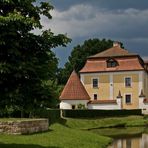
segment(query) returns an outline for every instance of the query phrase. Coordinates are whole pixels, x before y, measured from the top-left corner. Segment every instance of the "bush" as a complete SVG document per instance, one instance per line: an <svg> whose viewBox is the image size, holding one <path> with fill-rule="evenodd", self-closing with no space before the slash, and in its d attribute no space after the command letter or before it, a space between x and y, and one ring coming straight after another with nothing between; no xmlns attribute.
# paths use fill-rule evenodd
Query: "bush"
<svg viewBox="0 0 148 148"><path fill-rule="evenodd" d="M36 113L36 117L41 118L48 118L49 120L49 124L56 123L54 122L59 122L61 119L60 114L60 110L58 109L41 109L37 111L36 111L35 115Z"/></svg>
<svg viewBox="0 0 148 148"><path fill-rule="evenodd" d="M86 109L84 104L78 104L77 107L79 109Z"/></svg>
<svg viewBox="0 0 148 148"><path fill-rule="evenodd" d="M79 118L89 118L104 117L122 116L135 115L142 115L142 113L140 109L137 109L133 110L62 110L62 113L63 117Z"/></svg>
<svg viewBox="0 0 148 148"><path fill-rule="evenodd" d="M148 115L144 115L144 119L148 120L146 119L148 119Z"/></svg>

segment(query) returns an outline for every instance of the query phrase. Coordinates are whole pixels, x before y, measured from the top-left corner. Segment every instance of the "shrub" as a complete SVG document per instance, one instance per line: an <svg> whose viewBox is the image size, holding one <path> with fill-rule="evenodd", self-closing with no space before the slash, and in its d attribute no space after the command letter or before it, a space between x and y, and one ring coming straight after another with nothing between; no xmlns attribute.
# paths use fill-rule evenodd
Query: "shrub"
<svg viewBox="0 0 148 148"><path fill-rule="evenodd" d="M63 117L79 118L91 118L102 117L106 117L121 116L136 115L142 115L142 114L140 109L135 109L133 110L62 110L62 113Z"/></svg>
<svg viewBox="0 0 148 148"><path fill-rule="evenodd" d="M41 109L37 111L36 111L35 115L37 116L35 117L42 118L48 118L49 120L49 124L50 124L61 121L60 112L60 110L58 109Z"/></svg>
<svg viewBox="0 0 148 148"><path fill-rule="evenodd" d="M84 104L78 104L77 107L79 109L86 109Z"/></svg>

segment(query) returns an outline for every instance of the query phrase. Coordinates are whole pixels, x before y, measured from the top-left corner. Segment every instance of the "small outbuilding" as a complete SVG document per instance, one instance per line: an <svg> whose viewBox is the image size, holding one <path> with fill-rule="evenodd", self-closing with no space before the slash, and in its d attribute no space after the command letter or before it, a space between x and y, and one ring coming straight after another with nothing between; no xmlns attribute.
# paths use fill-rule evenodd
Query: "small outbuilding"
<svg viewBox="0 0 148 148"><path fill-rule="evenodd" d="M80 80L76 72L74 71L73 71L68 80L61 94L60 98L61 102L60 105L60 109L75 109L81 107L87 108L87 104L90 100L90 98L88 94Z"/></svg>

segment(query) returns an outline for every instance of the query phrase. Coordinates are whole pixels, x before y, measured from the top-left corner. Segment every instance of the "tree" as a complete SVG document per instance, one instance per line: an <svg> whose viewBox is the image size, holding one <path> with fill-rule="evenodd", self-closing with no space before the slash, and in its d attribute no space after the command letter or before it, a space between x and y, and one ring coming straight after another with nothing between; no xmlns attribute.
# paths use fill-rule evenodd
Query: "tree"
<svg viewBox="0 0 148 148"><path fill-rule="evenodd" d="M59 46L65 46L71 40L62 34L56 35L49 30L43 30L40 20L42 15L48 17L48 20L52 18L49 11L54 8L50 4L45 2L41 2L40 4L36 5L36 0L0 0L0 110L2 111L11 109L12 110L19 110L23 112L26 111L31 112L32 108L37 108L41 106L41 105L48 106L49 102L54 96L54 89L51 85L47 85L45 82L48 80L55 81L55 74L57 70L57 66L58 62L56 56L50 49ZM42 30L42 33L39 35L35 35L31 30L38 29Z"/></svg>
<svg viewBox="0 0 148 148"><path fill-rule="evenodd" d="M88 57L95 54L103 51L107 49L112 47L113 43L113 41L112 40L108 40L104 39L100 40L96 38L95 39L91 39L84 41L85 42L81 45L78 45L75 47L73 49L70 56L69 55L68 61L65 65L64 68L60 68L58 72L58 80L59 84L65 84L67 81L70 75L74 68L77 72L82 69Z"/></svg>

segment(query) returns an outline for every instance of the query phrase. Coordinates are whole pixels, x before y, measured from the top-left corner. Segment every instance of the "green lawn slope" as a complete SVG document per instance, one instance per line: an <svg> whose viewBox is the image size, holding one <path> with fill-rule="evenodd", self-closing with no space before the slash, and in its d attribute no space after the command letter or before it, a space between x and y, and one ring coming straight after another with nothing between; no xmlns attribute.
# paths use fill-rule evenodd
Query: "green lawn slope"
<svg viewBox="0 0 148 148"><path fill-rule="evenodd" d="M45 133L41 133L30 135L8 135L0 134L0 147L5 148L49 148L93 148L104 148L112 141L111 138L106 137L87 131L83 131L69 128L64 126L60 124L53 124L52 126L51 124L49 131Z"/></svg>

